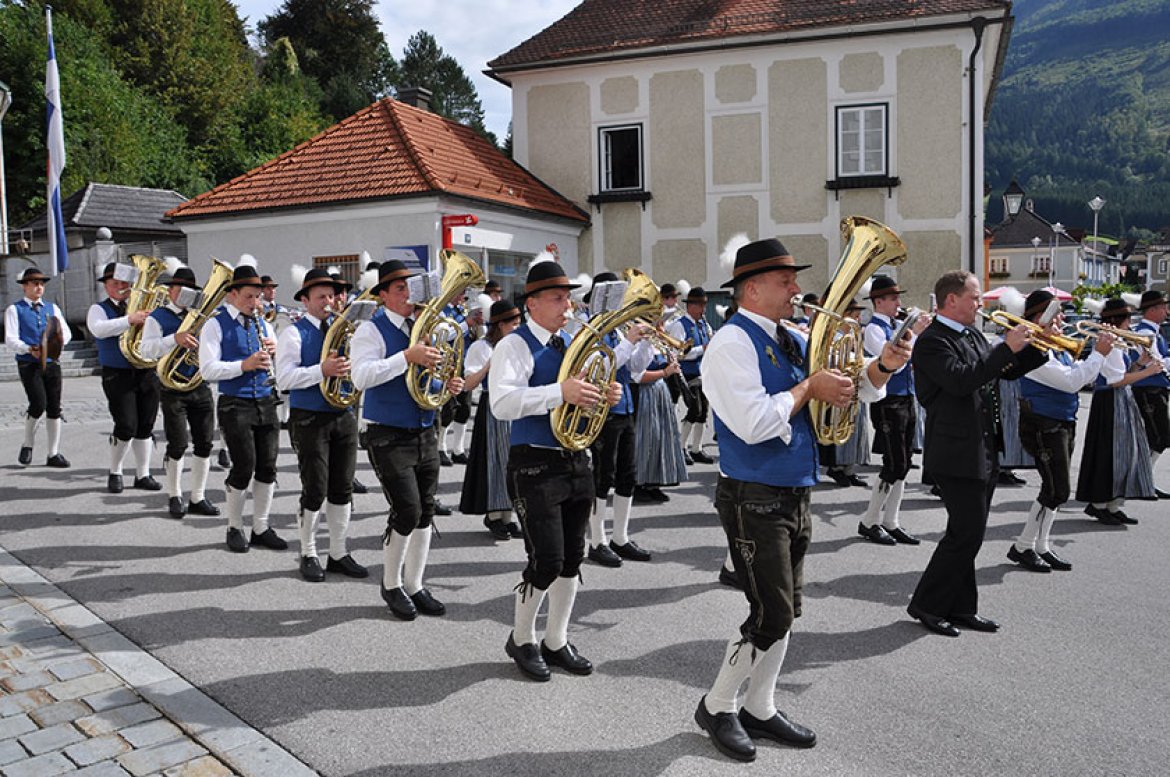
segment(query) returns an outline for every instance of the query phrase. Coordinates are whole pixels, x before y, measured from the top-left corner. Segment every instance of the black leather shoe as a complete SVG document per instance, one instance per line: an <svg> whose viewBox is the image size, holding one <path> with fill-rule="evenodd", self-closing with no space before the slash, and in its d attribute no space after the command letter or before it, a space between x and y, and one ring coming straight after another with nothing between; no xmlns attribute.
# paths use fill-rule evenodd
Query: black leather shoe
<svg viewBox="0 0 1170 777"><path fill-rule="evenodd" d="M509 540L512 536L507 527L502 521L496 520L490 520L485 516L483 520L484 525L494 539L504 541Z"/></svg>
<svg viewBox="0 0 1170 777"><path fill-rule="evenodd" d="M177 519L181 519L185 516L187 511L182 497L170 497L168 501L168 510L170 517Z"/></svg>
<svg viewBox="0 0 1170 777"><path fill-rule="evenodd" d="M332 573L338 573L351 578L361 579L368 578L369 574L368 569L356 562L350 554L347 554L340 559L334 559L331 555L328 559L326 565L326 571Z"/></svg>
<svg viewBox="0 0 1170 777"><path fill-rule="evenodd" d="M368 488L361 481L354 477L352 484L352 492L356 494L364 494L368 493Z"/></svg>
<svg viewBox="0 0 1170 777"><path fill-rule="evenodd" d="M238 529L230 527L227 529L226 540L229 550L236 553L246 553L249 549L249 545L242 532Z"/></svg>
<svg viewBox="0 0 1170 777"><path fill-rule="evenodd" d="M1013 544L1009 549L1006 555L1008 559L1031 571L1042 573L1048 573L1052 571L1052 567L1034 550L1030 548L1021 551Z"/></svg>
<svg viewBox="0 0 1170 777"><path fill-rule="evenodd" d="M519 523L515 522L507 523L507 530L512 538L523 538L523 530Z"/></svg>
<svg viewBox="0 0 1170 777"><path fill-rule="evenodd" d="M451 508L443 504L442 501L437 498L435 500L435 515L442 516L448 516L452 514Z"/></svg>
<svg viewBox="0 0 1170 777"><path fill-rule="evenodd" d="M663 503L670 501L670 497L658 487L654 487L646 489L650 497L654 502Z"/></svg>
<svg viewBox="0 0 1170 777"><path fill-rule="evenodd" d="M931 495L937 498L942 498L942 494L941 491L937 485L932 485L929 492Z"/></svg>
<svg viewBox="0 0 1170 777"><path fill-rule="evenodd" d="M1140 522L1138 520L1130 517L1122 510L1117 510L1115 511L1111 511L1111 515L1121 524L1126 525L1136 525Z"/></svg>
<svg viewBox="0 0 1170 777"><path fill-rule="evenodd" d="M1052 550L1039 554L1040 558L1044 560L1053 570L1064 571L1070 571L1072 568L1072 564L1058 556Z"/></svg>
<svg viewBox="0 0 1170 777"><path fill-rule="evenodd" d="M826 473L837 485L844 487L848 487L852 485L849 475L844 470L829 468Z"/></svg>
<svg viewBox="0 0 1170 777"><path fill-rule="evenodd" d="M910 534L900 527L896 527L891 530L886 530L888 535L894 539L898 544L915 545L919 545L921 541L915 536Z"/></svg>
<svg viewBox="0 0 1170 777"><path fill-rule="evenodd" d="M868 487L868 481L854 474L848 475L849 481L849 485L857 487Z"/></svg>
<svg viewBox="0 0 1170 777"><path fill-rule="evenodd" d="M469 461L467 453L456 453L451 456L451 460L453 464L457 464L466 465Z"/></svg>
<svg viewBox="0 0 1170 777"><path fill-rule="evenodd" d="M684 464L688 466L694 465L694 460L689 450L684 450Z"/></svg>
<svg viewBox="0 0 1170 777"><path fill-rule="evenodd" d="M113 494L117 494L123 492L123 477L119 474L109 474L107 480L107 491Z"/></svg>
<svg viewBox="0 0 1170 777"><path fill-rule="evenodd" d="M714 458L700 450L696 452L691 452L691 457L695 463L712 464L715 462Z"/></svg>
<svg viewBox="0 0 1170 777"><path fill-rule="evenodd" d="M27 465L31 464L33 451L32 447L25 447L21 446L18 456L18 462L22 465Z"/></svg>
<svg viewBox="0 0 1170 777"><path fill-rule="evenodd" d="M188 512L192 514L210 516L218 516L220 513L220 509L205 498L197 502L191 502L188 508Z"/></svg>
<svg viewBox="0 0 1170 777"><path fill-rule="evenodd" d="M755 761L756 756L756 746L742 725L738 715L729 712L711 713L705 708L705 695L699 702L694 718L700 728L707 732L716 748L725 755L738 761L747 762Z"/></svg>
<svg viewBox="0 0 1170 777"><path fill-rule="evenodd" d="M517 645L514 640L514 632L510 634L505 646L505 650L508 656L513 659L517 666L524 675L536 681L544 682L550 679L551 673L546 662L542 656L541 651L535 643L529 643L522 645Z"/></svg>
<svg viewBox="0 0 1170 777"><path fill-rule="evenodd" d="M401 587L386 589L383 583L380 588L382 598L388 604L393 615L401 620L412 621L417 617L417 608L412 600Z"/></svg>
<svg viewBox="0 0 1170 777"><path fill-rule="evenodd" d="M859 522L857 531L858 535L876 544L888 546L893 546L897 544L897 540L888 533L879 523L871 527L867 527L862 523Z"/></svg>
<svg viewBox="0 0 1170 777"><path fill-rule="evenodd" d="M318 558L311 556L305 556L301 558L299 567L301 576L308 582L322 582L325 578L325 573L321 566Z"/></svg>
<svg viewBox="0 0 1170 777"><path fill-rule="evenodd" d="M1098 508L1092 504L1088 504L1084 510L1085 513L1095 518L1104 525L1119 526L1123 524L1116 514L1107 510Z"/></svg>
<svg viewBox="0 0 1170 777"><path fill-rule="evenodd" d="M725 567L721 567L718 579L719 583L739 590L743 590L743 586L734 570L729 570Z"/></svg>
<svg viewBox="0 0 1170 777"><path fill-rule="evenodd" d="M964 615L956 615L952 614L948 619L955 624L971 630L989 633L997 632L1000 628L1000 624L994 620L976 614Z"/></svg>
<svg viewBox="0 0 1170 777"><path fill-rule="evenodd" d="M217 455L217 462L218 466L224 469L230 469L231 465L231 461L230 456L226 449L227 448L221 448Z"/></svg>
<svg viewBox="0 0 1170 777"><path fill-rule="evenodd" d="M816 736L814 732L807 728L791 721L780 711L769 720L760 720L742 708L739 713L739 720L745 731L753 738L767 738L791 746L801 748L810 748L816 745Z"/></svg>
<svg viewBox="0 0 1170 777"><path fill-rule="evenodd" d="M542 640L540 647L541 656L547 666L558 666L573 674L584 676L592 674L593 666L589 660L581 656L572 644L568 643L560 649L555 651L548 648Z"/></svg>
<svg viewBox="0 0 1170 777"><path fill-rule="evenodd" d="M1154 491L1157 498L1162 499L1170 499L1170 493L1167 492L1155 487Z"/></svg>
<svg viewBox="0 0 1170 777"><path fill-rule="evenodd" d="M453 465L450 455L445 451L439 451L439 457L440 465L444 467L449 467Z"/></svg>
<svg viewBox="0 0 1170 777"><path fill-rule="evenodd" d="M651 553L643 549L632 540L629 541L623 545L616 544L611 540L609 544L611 550L615 552L621 558L633 561L649 561L651 558Z"/></svg>
<svg viewBox="0 0 1170 777"><path fill-rule="evenodd" d="M1025 484L1027 482L1013 473L1011 470L1001 469L998 476L998 484L1006 486L1016 486Z"/></svg>
<svg viewBox="0 0 1170 777"><path fill-rule="evenodd" d="M46 459L46 466L56 468L68 468L71 466L69 461L62 455L58 453L51 456Z"/></svg>
<svg viewBox="0 0 1170 777"><path fill-rule="evenodd" d="M621 559L615 552L605 545L600 545L596 546L591 546L588 553L588 557L593 561L603 566L613 568L620 567L622 563Z"/></svg>
<svg viewBox="0 0 1170 777"><path fill-rule="evenodd" d="M444 615L446 610L445 605L434 598L430 591L424 587L417 592L409 595L418 612L424 615L435 617Z"/></svg>
<svg viewBox="0 0 1170 777"><path fill-rule="evenodd" d="M923 612L913 605L909 605L907 609L908 614L912 617L918 620L930 631L945 636L952 637L956 637L960 636L960 632L954 625L944 618Z"/></svg>
<svg viewBox="0 0 1170 777"><path fill-rule="evenodd" d="M136 489L150 491L157 491L161 490L161 486L152 476L148 475L143 477L136 477L132 486Z"/></svg>
<svg viewBox="0 0 1170 777"><path fill-rule="evenodd" d="M251 545L260 545L273 550L284 550L288 548L287 542L283 539L279 537L273 529L270 527L260 534L256 534L253 530L251 533L250 540Z"/></svg>
<svg viewBox="0 0 1170 777"><path fill-rule="evenodd" d="M638 485L634 490L632 497L632 503L635 505L644 505L657 503L657 501L652 495L649 490Z"/></svg>

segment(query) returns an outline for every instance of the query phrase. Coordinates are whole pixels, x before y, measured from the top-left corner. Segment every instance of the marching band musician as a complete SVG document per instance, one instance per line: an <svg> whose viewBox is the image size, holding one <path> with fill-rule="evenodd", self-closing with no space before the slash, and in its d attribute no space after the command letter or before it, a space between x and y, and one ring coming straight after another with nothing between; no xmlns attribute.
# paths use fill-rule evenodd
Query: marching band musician
<svg viewBox="0 0 1170 777"><path fill-rule="evenodd" d="M682 422L682 441L686 449L685 458L688 466L696 462L710 464L715 460L701 450L708 414L709 402L702 389L701 367L704 351L712 336L712 329L704 317L708 297L704 289L697 286L689 290L685 299L686 313L667 326L667 333L679 340L691 340L693 346L680 360L681 371L690 391L691 402L687 406L687 412Z"/></svg>
<svg viewBox="0 0 1170 777"><path fill-rule="evenodd" d="M271 375L276 341L263 318L262 297L263 281L253 266L241 265L235 269L221 310L204 325L199 342L200 369L205 380L219 383L217 417L231 460L231 467L225 484L228 527L226 535L227 546L232 552L245 553L252 544L276 550L285 550L289 546L268 523L275 488L276 462L280 430ZM253 494L253 512L250 539L243 536L243 507L249 485Z"/></svg>
<svg viewBox="0 0 1170 777"><path fill-rule="evenodd" d="M467 460L465 436L467 424L471 416L470 392L462 392L450 398L439 412L439 422L437 426L439 458L441 466L451 466L455 464L466 464ZM477 334L465 310L466 289L454 297L450 303L443 308L442 315L451 319L459 326L464 342L464 354L468 351L471 345L477 338ZM453 455L448 451L447 436L448 430L452 433L455 442Z"/></svg>
<svg viewBox="0 0 1170 777"><path fill-rule="evenodd" d="M594 485L587 454L562 447L552 428L550 412L564 403L590 408L603 400L615 405L621 396L621 386L614 381L605 393L578 375L556 382L570 337L562 329L574 306L569 292L580 285L571 281L556 261L536 261L528 271L523 293L529 321L498 342L489 376L489 393L495 417L512 422L507 472L509 492L524 532L527 563L515 595L514 626L504 648L524 675L538 681L550 680L550 663L580 676L592 673L592 664L568 641L567 630L578 587L580 566L584 556L585 534L593 502ZM549 603L545 638L537 645L536 618L547 591Z"/></svg>
<svg viewBox="0 0 1170 777"><path fill-rule="evenodd" d="M277 347L276 376L278 389L289 393L290 414L289 433L297 460L302 489L299 504L298 523L301 546L300 573L307 582L324 581L326 571L340 573L351 578L367 578L368 570L356 562L347 550L347 534L351 516L353 476L356 463L357 423L353 408L340 409L329 403L320 388L325 378L347 376L351 367L349 359L334 352L322 360L324 340L332 322L334 297L343 291L326 270L315 268L306 273L293 299L303 304L306 314L279 335ZM316 546L316 536L323 502L330 540L329 555L325 568L321 567Z"/></svg>
<svg viewBox="0 0 1170 777"><path fill-rule="evenodd" d="M1070 462L1073 455L1080 388L1095 381L1112 349L1113 336L1102 332L1086 360L1076 362L1067 351L1053 349L1049 351L1047 361L1019 380L1020 397L1019 436L1022 446L1034 459L1042 482L1036 501L1031 507L1021 532L1006 555L1010 560L1029 570L1046 573L1052 570L1070 570L1073 565L1056 555L1049 545L1050 531L1058 509L1070 496ZM1038 325L1055 298L1051 292L1041 289L1029 294L1025 302L1024 317ZM1049 334L1060 335L1064 317L1058 313L1045 326Z"/></svg>
<svg viewBox="0 0 1170 777"><path fill-rule="evenodd" d="M500 283L492 278L486 281L484 288L484 292L493 302L500 301L502 294L502 289Z"/></svg>
<svg viewBox="0 0 1170 777"><path fill-rule="evenodd" d="M1162 363L1164 369L1135 383L1132 388L1135 400L1141 413L1151 453L1151 470L1170 443L1170 349L1161 333L1161 327L1168 315L1167 298L1163 292L1149 290L1142 294L1139 304L1142 319L1133 329L1137 333L1154 338L1153 357ZM1155 494L1162 499L1170 499L1170 494L1155 487Z"/></svg>
<svg viewBox="0 0 1170 777"><path fill-rule="evenodd" d="M874 451L882 454L882 466L866 512L858 525L858 534L871 542L881 545L918 545L920 540L900 527L899 516L906 478L910 469L916 426L916 401L912 369L904 366L889 377L885 399L870 404L870 414L874 432ZM864 348L867 355L877 355L893 337L899 326L897 317L901 304L901 290L896 280L886 275L874 275L869 296L874 312L871 320L864 330ZM913 340L930 322L929 315L918 318L906 343L912 346Z"/></svg>
<svg viewBox="0 0 1170 777"><path fill-rule="evenodd" d="M779 323L793 314L792 298L800 293L796 272L804 269L776 238L747 243L736 251L732 279L722 286L731 287L738 309L712 339L701 372L714 414L720 457L715 503L750 610L738 636L729 641L712 689L699 701L694 718L720 752L739 761L753 761L757 753L753 738L763 737L796 747L814 747L816 735L776 710L774 695L794 619L800 616L804 558L811 538L810 492L818 477L816 442L807 403L814 398L840 408L848 406L858 389L862 399L878 399L888 376L907 362L910 350L903 344L886 344L879 358L871 360L856 389L851 378L831 369L808 374L805 336ZM749 684L741 708L738 691L745 681Z"/></svg>
<svg viewBox="0 0 1170 777"><path fill-rule="evenodd" d="M410 345L414 309L406 279L416 274L399 260L390 260L380 265L378 282L373 288L383 306L372 319L358 325L351 342L354 386L363 391L363 416L369 423L367 434L367 453L389 505L387 527L383 535L384 565L381 595L395 617L413 621L419 612L431 616L443 616L445 608L422 583L430 545L440 467L435 426L435 411L420 409L408 391L407 374L410 363L431 369L439 362L441 351L423 342ZM447 386L453 394L463 389L463 377L454 377Z"/></svg>
<svg viewBox="0 0 1170 777"><path fill-rule="evenodd" d="M215 516L220 514L219 509L206 498L206 485L210 469L210 458L215 430L214 406L210 388L205 380L190 391L178 391L159 386L166 441L164 464L169 515L179 520L189 512L199 515ZM198 338L191 333L178 331L187 313L187 307L181 305L183 289L201 290L190 267L178 267L167 283L168 302L151 313L144 324L141 349L146 358L158 360L175 348L198 349ZM183 503L181 482L188 443L192 443L192 487L189 507Z"/></svg>
<svg viewBox="0 0 1170 777"><path fill-rule="evenodd" d="M270 275L262 275L261 280L263 284L261 298L263 309L262 316L269 325L269 329L274 333L278 332L279 315L284 314L286 323L289 319L287 308L276 301L275 294L279 285ZM277 410L279 422L281 429L287 428L290 409L289 403L277 395Z"/></svg>
<svg viewBox="0 0 1170 777"><path fill-rule="evenodd" d="M15 352L19 375L29 402L25 419L25 437L17 458L21 465L31 464L36 430L42 416L46 416L47 467L66 468L71 465L59 451L61 432L61 400L62 378L60 365L56 358L46 357L42 368L42 339L50 318L55 318L62 338L62 347L71 341L71 332L57 305L43 300L45 285L50 279L34 266L24 270L16 281L24 290L22 299L10 305L5 312L5 342L10 351Z"/></svg>
<svg viewBox="0 0 1170 777"><path fill-rule="evenodd" d="M152 449L152 432L159 408L159 384L154 368L134 368L120 349L120 336L133 326L142 326L150 313L141 309L127 315L126 304L132 284L115 277L116 262L109 262L98 280L103 286L108 298L91 306L87 315L87 328L94 337L102 370L102 386L114 424L111 440L110 468L107 480L107 492L119 494L123 490L122 467L128 449L133 449L136 465L134 488L151 491L161 490L161 486L150 474L150 460Z"/></svg>

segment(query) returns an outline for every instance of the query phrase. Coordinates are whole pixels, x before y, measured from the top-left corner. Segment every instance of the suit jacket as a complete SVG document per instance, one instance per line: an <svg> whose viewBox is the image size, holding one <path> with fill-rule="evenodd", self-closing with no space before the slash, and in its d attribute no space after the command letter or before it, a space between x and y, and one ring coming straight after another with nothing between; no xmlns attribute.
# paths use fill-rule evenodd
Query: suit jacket
<svg viewBox="0 0 1170 777"><path fill-rule="evenodd" d="M993 391L997 379L1017 379L1046 361L1046 353L1029 346L1015 355L1004 342L992 347L981 332L967 328L968 337L936 320L923 332L914 345L912 363L919 401L927 411L925 429L923 467L929 473L987 480L997 468L997 458L1002 446Z"/></svg>

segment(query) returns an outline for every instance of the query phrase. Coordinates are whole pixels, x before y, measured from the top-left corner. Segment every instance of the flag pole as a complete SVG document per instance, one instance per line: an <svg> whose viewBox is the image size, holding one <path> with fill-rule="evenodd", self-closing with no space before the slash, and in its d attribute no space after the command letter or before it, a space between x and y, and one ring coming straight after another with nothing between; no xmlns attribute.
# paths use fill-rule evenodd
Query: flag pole
<svg viewBox="0 0 1170 777"><path fill-rule="evenodd" d="M66 163L59 77L52 34L52 7L46 4L45 9L48 46L48 56L46 68L45 88L47 124L47 223L52 276L68 269L68 254L61 208L61 177Z"/></svg>

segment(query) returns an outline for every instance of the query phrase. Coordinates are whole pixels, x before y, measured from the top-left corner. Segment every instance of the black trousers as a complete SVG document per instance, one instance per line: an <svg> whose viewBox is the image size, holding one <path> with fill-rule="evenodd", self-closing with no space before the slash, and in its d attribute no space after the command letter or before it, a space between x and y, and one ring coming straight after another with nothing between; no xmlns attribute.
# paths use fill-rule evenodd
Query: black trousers
<svg viewBox="0 0 1170 777"><path fill-rule="evenodd" d="M1042 482L1037 501L1046 508L1054 510L1067 501L1071 492L1070 470L1075 441L1076 421L1062 421L1035 414L1021 407L1019 419L1019 436L1023 449L1034 458Z"/></svg>
<svg viewBox="0 0 1170 777"><path fill-rule="evenodd" d="M702 390L702 377L694 377L686 380L686 385L689 390L690 401L686 401L689 394L684 393L683 398L687 408L687 413L683 421L690 423L706 423L708 414L709 403ZM685 447L688 441L683 441Z"/></svg>
<svg viewBox="0 0 1170 777"><path fill-rule="evenodd" d="M593 503L593 479L585 451L573 452L522 445L510 447L507 469L507 488L524 535L527 563L523 576L524 585L545 591L557 578L578 576L585 549L585 535Z"/></svg>
<svg viewBox="0 0 1170 777"><path fill-rule="evenodd" d="M1170 390L1158 387L1141 387L1133 386L1132 392L1141 415L1151 451L1162 453L1170 445Z"/></svg>
<svg viewBox="0 0 1170 777"><path fill-rule="evenodd" d="M389 507L387 528L383 536L384 543L389 543L391 530L406 537L415 529L431 527L435 511L435 501L440 469L435 426L419 429L403 429L372 423L367 428L367 454L379 480Z"/></svg>
<svg viewBox="0 0 1170 777"><path fill-rule="evenodd" d="M720 475L716 486L715 505L728 542L737 576L745 582L744 592L749 604L749 615L741 626L741 635L761 650L766 650L788 633L795 618L800 617L802 608L803 562L811 541L810 489L806 487L779 487L737 480Z"/></svg>
<svg viewBox="0 0 1170 777"><path fill-rule="evenodd" d="M998 468L994 466L988 480L957 477L935 473L933 477L940 490L948 514L945 535L937 546L915 590L911 604L923 612L945 618L954 615L972 615L978 613L978 597L975 573L975 560L983 542L990 506L998 475Z"/></svg>
<svg viewBox="0 0 1170 777"><path fill-rule="evenodd" d="M190 392L180 392L162 389L160 396L166 440L166 457L176 461L184 455L189 444L193 441L193 452L196 457L207 458L211 454L215 429L215 415L212 394L206 383L202 383Z"/></svg>
<svg viewBox="0 0 1170 777"><path fill-rule="evenodd" d="M615 415L610 413L591 449L595 494L596 498L606 498L611 488L620 496L632 496L636 483L637 471L634 415Z"/></svg>
<svg viewBox="0 0 1170 777"><path fill-rule="evenodd" d="M466 423L471 417L471 397L470 392L461 392L450 399L441 407L439 414L439 424L445 427L453 423Z"/></svg>
<svg viewBox="0 0 1170 777"><path fill-rule="evenodd" d="M218 399L217 415L224 441L230 455L232 465L226 481L227 485L237 490L245 490L253 478L260 483L274 483L276 476L276 462L279 439L279 423L276 410L276 399L272 396L259 399L239 398L221 394Z"/></svg>
<svg viewBox="0 0 1170 777"><path fill-rule="evenodd" d="M327 497L330 504L343 505L351 503L353 478L356 464L357 436L357 420L354 412L317 412L294 407L290 409L289 434L297 459L302 488L300 502L301 510L318 511Z"/></svg>
<svg viewBox="0 0 1170 777"><path fill-rule="evenodd" d="M47 412L48 419L57 419L61 417L61 402L62 378L60 365L56 362L48 362L43 371L38 361L30 362L18 361L18 372L28 400L28 417L39 418Z"/></svg>
<svg viewBox="0 0 1170 777"><path fill-rule="evenodd" d="M890 397L870 405L870 415L874 431L873 452L883 455L883 464L878 476L880 480L889 484L905 479L910 471L916 428L916 400L912 395Z"/></svg>
<svg viewBox="0 0 1170 777"><path fill-rule="evenodd" d="M126 369L102 367L102 386L114 424L114 437L119 440L144 439L151 437L160 404L160 387L155 369Z"/></svg>

